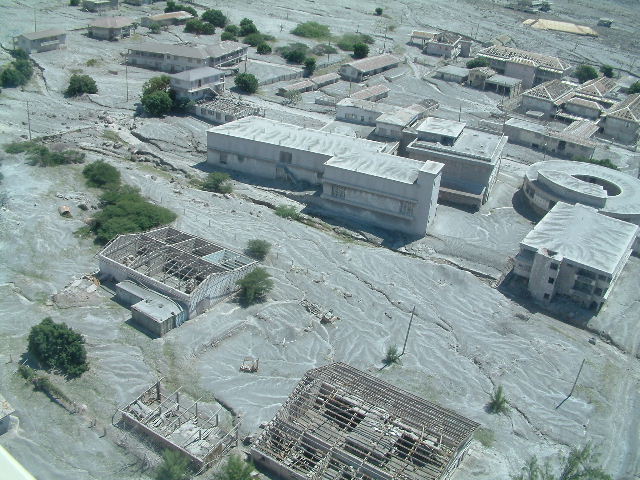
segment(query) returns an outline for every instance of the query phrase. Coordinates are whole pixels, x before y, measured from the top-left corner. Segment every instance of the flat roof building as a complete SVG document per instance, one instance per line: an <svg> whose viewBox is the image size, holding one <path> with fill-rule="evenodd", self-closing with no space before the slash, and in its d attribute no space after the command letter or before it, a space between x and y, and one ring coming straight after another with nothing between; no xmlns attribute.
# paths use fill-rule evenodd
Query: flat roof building
<svg viewBox="0 0 640 480"><path fill-rule="evenodd" d="M102 17L98 18L91 23L88 28L88 35L94 38L113 41L131 36L131 32L134 21L130 18L122 16L116 16L114 17Z"/></svg>
<svg viewBox="0 0 640 480"><path fill-rule="evenodd" d="M470 70L467 68L460 67L452 65L448 65L438 69L435 75L435 77L449 82L462 83L466 82L469 76Z"/></svg>
<svg viewBox="0 0 640 480"><path fill-rule="evenodd" d="M177 11L175 12L171 12L152 15L145 17L141 18L141 25L145 27L149 27L154 24L157 24L161 26L165 26L182 24L195 17L189 12L183 11Z"/></svg>
<svg viewBox="0 0 640 480"><path fill-rule="evenodd" d="M222 93L225 88L224 72L220 70L210 67L201 67L170 75L170 82L171 88L175 91L178 98L185 98L194 101L213 96L218 93Z"/></svg>
<svg viewBox="0 0 640 480"><path fill-rule="evenodd" d="M82 4L82 8L90 12L100 12L113 9L118 9L119 5L119 0L83 0Z"/></svg>
<svg viewBox="0 0 640 480"><path fill-rule="evenodd" d="M131 65L173 73L204 67L217 67L237 64L247 56L248 46L237 42L229 41L222 41L215 45L199 46L178 45L150 42L128 47L127 62Z"/></svg>
<svg viewBox="0 0 640 480"><path fill-rule="evenodd" d="M335 363L308 371L295 388L288 399L250 449L253 461L286 480L298 480L311 477L337 480L346 478L380 480L441 480L449 478L462 459L479 424L452 411L425 400L344 363Z"/></svg>
<svg viewBox="0 0 640 480"><path fill-rule="evenodd" d="M515 78L520 78L523 82L523 88L527 89L544 82L555 79L560 79L569 73L572 68L570 64L556 57L532 52L515 48L495 45L482 50L477 54L477 58L482 58L487 60L491 68L500 74Z"/></svg>
<svg viewBox="0 0 640 480"><path fill-rule="evenodd" d="M478 207L485 203L496 180L501 162L502 151L507 141L507 137L468 128L464 123L433 117L427 117L414 129L405 130L406 153L411 158L423 161L430 160L444 164L439 198L457 203Z"/></svg>
<svg viewBox="0 0 640 480"><path fill-rule="evenodd" d="M377 101L383 98L387 97L390 90L387 86L380 84L370 86L360 90L350 95L350 98L360 100Z"/></svg>
<svg viewBox="0 0 640 480"><path fill-rule="evenodd" d="M66 32L59 29L50 29L41 31L26 33L22 34L14 38L14 43L15 47L23 50L28 53L38 52L37 53L59 49L66 48Z"/></svg>
<svg viewBox="0 0 640 480"><path fill-rule="evenodd" d="M523 240L520 245L520 251L515 258L514 273L527 279L529 292L537 300L548 304L558 295L562 295L585 307L596 311L600 309L612 290L614 285L633 250L640 228L635 225L600 214L595 208L579 204L574 205L558 202Z"/></svg>
<svg viewBox="0 0 640 480"><path fill-rule="evenodd" d="M106 245L98 255L101 276L118 282L117 294L123 302L137 307L138 316L147 316L146 325L159 325L150 329L152 333L163 334L187 320L200 314L236 290L236 281L257 267L257 262L241 253L171 227L163 227L149 232L120 235ZM145 291L133 287L137 286L145 289ZM146 305L138 305L140 301ZM165 310L161 305L168 306ZM152 291L153 295L145 292Z"/></svg>
<svg viewBox="0 0 640 480"><path fill-rule="evenodd" d="M197 116L205 119L216 124L222 124L227 123L250 116L258 116L260 113L260 109L252 103L244 101L239 98L229 94L225 93L217 95L212 100L202 100L197 102L194 106L192 111Z"/></svg>
<svg viewBox="0 0 640 480"><path fill-rule="evenodd" d="M342 77L349 81L361 82L363 80L371 76L393 68L399 67L400 59L390 54L381 54L383 55L374 56L365 58L348 63L341 66L339 72Z"/></svg>

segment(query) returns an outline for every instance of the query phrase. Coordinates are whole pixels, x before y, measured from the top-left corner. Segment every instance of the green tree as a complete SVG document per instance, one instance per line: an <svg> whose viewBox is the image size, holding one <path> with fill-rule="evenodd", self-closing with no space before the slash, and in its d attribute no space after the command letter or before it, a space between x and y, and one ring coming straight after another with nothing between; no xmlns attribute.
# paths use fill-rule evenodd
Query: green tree
<svg viewBox="0 0 640 480"><path fill-rule="evenodd" d="M375 14L378 16L381 16L383 12L383 9L381 7L377 7L375 10Z"/></svg>
<svg viewBox="0 0 640 480"><path fill-rule="evenodd" d="M314 38L318 39L330 37L330 30L328 26L313 21L309 21L298 25L291 31L292 34L303 37L308 38Z"/></svg>
<svg viewBox="0 0 640 480"><path fill-rule="evenodd" d="M116 168L101 160L100 160L85 166L82 172L84 177L87 179L87 184L90 186L100 188L114 188L120 185L121 181L121 177L120 173Z"/></svg>
<svg viewBox="0 0 640 480"><path fill-rule="evenodd" d="M358 43L354 45L353 53L353 57L359 59L359 58L363 58L367 56L369 52L369 46L363 43Z"/></svg>
<svg viewBox="0 0 640 480"><path fill-rule="evenodd" d="M344 51L353 51L355 44L359 43L363 43L369 45L373 45L374 41L373 37L365 34L359 33L345 33L338 38L336 43L339 48Z"/></svg>
<svg viewBox="0 0 640 480"><path fill-rule="evenodd" d="M253 21L247 18L244 18L240 21L239 36L245 36L254 33L258 33L259 31L255 25Z"/></svg>
<svg viewBox="0 0 640 480"><path fill-rule="evenodd" d="M395 363L400 363L400 355L397 345L393 345L389 346L383 359L383 363L386 365L391 365Z"/></svg>
<svg viewBox="0 0 640 480"><path fill-rule="evenodd" d="M33 73L33 69L31 63L28 59L16 59L13 63L15 69L21 73L26 79L30 79Z"/></svg>
<svg viewBox="0 0 640 480"><path fill-rule="evenodd" d="M237 41L237 37L232 33L227 31L223 31L221 35L221 40L224 41Z"/></svg>
<svg viewBox="0 0 640 480"><path fill-rule="evenodd" d="M37 325L31 328L28 338L28 351L37 358L45 369L56 369L71 377L79 376L89 369L86 357L83 337L65 324L53 322L48 316Z"/></svg>
<svg viewBox="0 0 640 480"><path fill-rule="evenodd" d="M16 69L12 65L8 65L10 66L5 67L0 74L0 82L3 88L10 88L17 87L26 83L27 79Z"/></svg>
<svg viewBox="0 0 640 480"><path fill-rule="evenodd" d="M334 47L328 44L318 44L312 48L312 53L316 55L321 56L329 54L333 54L337 53L337 49Z"/></svg>
<svg viewBox="0 0 640 480"><path fill-rule="evenodd" d="M221 10L213 9L209 9L204 12L201 16L201 20L208 22L217 27L224 28L228 20Z"/></svg>
<svg viewBox="0 0 640 480"><path fill-rule="evenodd" d="M508 403L506 398L504 394L503 388L500 384L497 388L491 397L490 401L487 406L487 410L491 413L506 413L508 410Z"/></svg>
<svg viewBox="0 0 640 480"><path fill-rule="evenodd" d="M180 4L176 4L174 0L168 0L167 5L164 10L165 14L166 13L181 11L185 11L196 17L198 16L197 11L193 7Z"/></svg>
<svg viewBox="0 0 640 480"><path fill-rule="evenodd" d="M210 23L204 22L196 18L187 21L185 25L184 31L188 33L192 33L206 35L213 35L215 32L215 27Z"/></svg>
<svg viewBox="0 0 640 480"><path fill-rule="evenodd" d="M156 469L155 476L155 480L186 480L189 476L189 463L187 458L179 452L167 449L165 449L162 454L163 460L162 464Z"/></svg>
<svg viewBox="0 0 640 480"><path fill-rule="evenodd" d="M69 0L69 5L72 6L79 6L80 2L80 0Z"/></svg>
<svg viewBox="0 0 640 480"><path fill-rule="evenodd" d="M162 91L156 91L142 97L141 102L146 113L151 116L161 117L170 112L173 106L172 100L168 92Z"/></svg>
<svg viewBox="0 0 640 480"><path fill-rule="evenodd" d="M593 66L584 64L577 67L575 71L575 75L579 82L583 83L589 80L594 79L598 77L598 72Z"/></svg>
<svg viewBox="0 0 640 480"><path fill-rule="evenodd" d="M609 65L601 65L600 67L600 71L604 76L608 78L612 78L614 75L614 71L613 66Z"/></svg>
<svg viewBox="0 0 640 480"><path fill-rule="evenodd" d="M237 88L242 91L250 94L255 93L258 89L258 81L256 77L252 74L242 73L235 76L234 83Z"/></svg>
<svg viewBox="0 0 640 480"><path fill-rule="evenodd" d="M466 63L466 67L469 69L481 67L488 67L489 65L489 61L484 58L477 58L470 60Z"/></svg>
<svg viewBox="0 0 640 480"><path fill-rule="evenodd" d="M257 239L253 239L248 242L245 251L246 254L251 257L258 260L263 260L268 254L271 248L271 244L264 240Z"/></svg>
<svg viewBox="0 0 640 480"><path fill-rule="evenodd" d="M96 83L93 78L87 75L81 75L73 74L70 79L68 87L65 91L65 95L68 97L80 95L86 93L90 94L94 94L98 91Z"/></svg>
<svg viewBox="0 0 640 480"><path fill-rule="evenodd" d="M148 28L152 34L159 34L161 30L161 25L158 23L154 23L156 22L152 23L151 23Z"/></svg>
<svg viewBox="0 0 640 480"><path fill-rule="evenodd" d="M18 48L14 49L9 51L9 52L11 56L15 59L29 60L29 55L25 50Z"/></svg>
<svg viewBox="0 0 640 480"><path fill-rule="evenodd" d="M304 72L306 76L311 76L314 72L316 68L316 59L312 57L307 57L304 61Z"/></svg>
<svg viewBox="0 0 640 480"><path fill-rule="evenodd" d="M633 94L640 93L640 81L636 81L630 86L628 92L629 94Z"/></svg>
<svg viewBox="0 0 640 480"><path fill-rule="evenodd" d="M257 45L257 53L263 55L269 54L273 52L271 46L264 42Z"/></svg>
<svg viewBox="0 0 640 480"><path fill-rule="evenodd" d="M297 209L293 206L283 205L278 205L275 210L275 214L280 217L295 220L300 220L300 214Z"/></svg>
<svg viewBox="0 0 640 480"><path fill-rule="evenodd" d="M167 75L161 75L159 76L153 77L146 81L143 85L143 96L147 95L151 93L159 91L166 92L170 89L170 77Z"/></svg>
<svg viewBox="0 0 640 480"><path fill-rule="evenodd" d="M512 477L512 480L613 480L612 476L605 472L599 463L599 459L593 450L591 444L587 443L583 448L572 448L568 455L560 460L560 472L554 473L548 461L541 467L536 457L532 457L522 469L521 473Z"/></svg>
<svg viewBox="0 0 640 480"><path fill-rule="evenodd" d="M237 282L240 288L240 301L245 307L264 300L267 294L272 290L274 283L267 271L262 268L256 268L251 272Z"/></svg>
<svg viewBox="0 0 640 480"><path fill-rule="evenodd" d="M251 475L254 469L253 464L243 461L238 455L231 455L221 470L216 476L216 480L251 480L252 476Z"/></svg>
<svg viewBox="0 0 640 480"><path fill-rule="evenodd" d="M236 25L230 24L232 25L227 25L225 28L225 32L228 32L236 36L239 34L240 30L238 26Z"/></svg>
<svg viewBox="0 0 640 480"><path fill-rule="evenodd" d="M230 182L230 177L227 173L219 172L212 172L208 174L206 179L202 185L202 189L208 191L225 194L232 192L233 188Z"/></svg>

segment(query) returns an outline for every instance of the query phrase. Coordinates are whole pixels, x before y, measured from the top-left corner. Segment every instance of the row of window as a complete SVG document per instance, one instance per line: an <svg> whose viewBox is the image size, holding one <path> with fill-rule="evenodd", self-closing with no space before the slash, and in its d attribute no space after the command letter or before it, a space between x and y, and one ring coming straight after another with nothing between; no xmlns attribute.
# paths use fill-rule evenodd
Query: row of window
<svg viewBox="0 0 640 480"><path fill-rule="evenodd" d="M413 215L414 207L414 203L407 201L399 201L399 213L408 216ZM341 199L345 199L346 195L347 188L342 186L336 185L331 185L331 195L335 198Z"/></svg>

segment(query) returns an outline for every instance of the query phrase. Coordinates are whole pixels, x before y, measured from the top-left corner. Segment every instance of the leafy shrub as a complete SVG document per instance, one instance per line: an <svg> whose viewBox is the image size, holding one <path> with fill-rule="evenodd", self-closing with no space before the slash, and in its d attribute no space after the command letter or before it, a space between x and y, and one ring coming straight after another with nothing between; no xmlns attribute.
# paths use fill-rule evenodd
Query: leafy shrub
<svg viewBox="0 0 640 480"><path fill-rule="evenodd" d="M189 476L189 462L186 456L174 450L165 449L162 453L163 461L156 470L154 476L156 480L186 480Z"/></svg>
<svg viewBox="0 0 640 480"><path fill-rule="evenodd" d="M69 0L69 5L72 6L79 6L80 2L80 0Z"/></svg>
<svg viewBox="0 0 640 480"><path fill-rule="evenodd" d="M337 53L337 49L334 47L328 44L318 44L313 47L311 51L314 54L320 56L329 54L333 54Z"/></svg>
<svg viewBox="0 0 640 480"><path fill-rule="evenodd" d="M181 11L185 11L196 17L198 16L197 11L193 7L180 4L176 4L174 0L168 0L167 5L164 10L165 14L166 13Z"/></svg>
<svg viewBox="0 0 640 480"><path fill-rule="evenodd" d="M88 370L84 340L81 335L74 331L65 324L53 322L51 318L47 317L39 324L31 328L28 338L28 351L38 359L45 369L56 369L69 376L76 377Z"/></svg>
<svg viewBox="0 0 640 480"><path fill-rule="evenodd" d="M168 92L162 91L156 91L143 96L141 100L145 113L151 116L161 117L170 112L173 106L173 102Z"/></svg>
<svg viewBox="0 0 640 480"><path fill-rule="evenodd" d="M0 84L5 88L13 88L26 84L32 76L33 72L33 68L29 59L28 55L24 50L18 49L10 50L10 54L16 59L4 67L0 75Z"/></svg>
<svg viewBox="0 0 640 480"><path fill-rule="evenodd" d="M87 65L85 66L92 67L98 65L99 61L99 60L95 58L90 58L92 59L87 60L85 64Z"/></svg>
<svg viewBox="0 0 640 480"><path fill-rule="evenodd" d="M162 28L160 24L154 22L149 25L149 31L153 34L159 34Z"/></svg>
<svg viewBox="0 0 640 480"><path fill-rule="evenodd" d="M487 405L487 412L496 414L501 413L506 413L508 410L508 402L504 394L503 388L500 384L496 389L491 397L490 401Z"/></svg>
<svg viewBox="0 0 640 480"><path fill-rule="evenodd" d="M33 69L29 60L21 59L16 59L13 63L15 69L21 73L27 79L31 78L33 73Z"/></svg>
<svg viewBox="0 0 640 480"><path fill-rule="evenodd" d="M82 172L89 186L100 188L113 188L119 186L121 181L121 176L119 171L114 167L103 161L96 161L84 167Z"/></svg>
<svg viewBox="0 0 640 480"><path fill-rule="evenodd" d="M264 55L272 53L272 49L271 46L266 43L261 43L257 45L257 53L263 55Z"/></svg>
<svg viewBox="0 0 640 480"><path fill-rule="evenodd" d="M481 443L484 447L489 448L494 444L495 440L495 435L493 431L485 428L478 428L474 433L473 437Z"/></svg>
<svg viewBox="0 0 640 480"><path fill-rule="evenodd" d="M16 69L10 64L1 71L0 76L0 82L3 88L12 88L20 86L26 84L28 80Z"/></svg>
<svg viewBox="0 0 640 480"><path fill-rule="evenodd" d="M374 43L374 39L370 36L365 34L359 33L351 33L347 34L340 36L336 43L339 48L344 51L353 51L355 44L362 43L370 45Z"/></svg>
<svg viewBox="0 0 640 480"><path fill-rule="evenodd" d="M65 95L68 97L80 95L86 93L90 94L94 94L98 92L97 86L93 78L87 75L79 75L75 74L71 76L68 87L65 91Z"/></svg>
<svg viewBox="0 0 640 480"><path fill-rule="evenodd" d="M577 67L575 71L575 75L579 82L583 83L589 80L594 79L598 77L598 72L593 66L584 64Z"/></svg>
<svg viewBox="0 0 640 480"><path fill-rule="evenodd" d="M29 55L25 50L18 48L9 51L10 55L15 59L29 60Z"/></svg>
<svg viewBox="0 0 640 480"><path fill-rule="evenodd" d="M400 361L400 354L396 345L392 345L390 346L389 346L383 359L383 363L386 365L391 365L395 363L399 363Z"/></svg>
<svg viewBox="0 0 640 480"><path fill-rule="evenodd" d="M274 41L275 37L257 32L248 35L243 39L243 43L250 45L254 47L262 43L266 43L268 41Z"/></svg>
<svg viewBox="0 0 640 480"><path fill-rule="evenodd" d="M153 77L146 81L143 85L143 96L159 91L168 92L170 85L170 77L167 75L162 75Z"/></svg>
<svg viewBox="0 0 640 480"><path fill-rule="evenodd" d="M230 24L232 25L227 25L225 28L225 32L227 32L231 33L235 36L237 36L239 34L240 30L238 26L236 25Z"/></svg>
<svg viewBox="0 0 640 480"><path fill-rule="evenodd" d="M76 164L84 162L85 154L74 150L67 150L60 152L52 152L45 146L37 142L27 141L25 142L14 142L7 145L4 148L7 153L15 154L20 153L27 153L30 165L39 166L56 166L68 164Z"/></svg>
<svg viewBox="0 0 640 480"><path fill-rule="evenodd" d="M364 58L369 54L369 46L363 43L358 43L354 45L353 53L353 57L357 59Z"/></svg>
<svg viewBox="0 0 640 480"><path fill-rule="evenodd" d="M239 36L245 36L254 33L258 33L259 31L253 22L253 21L247 18L244 18L240 21Z"/></svg>
<svg viewBox="0 0 640 480"><path fill-rule="evenodd" d="M244 461L237 455L231 455L226 463L222 468L220 472L217 476L217 480L251 480L254 468L252 464Z"/></svg>
<svg viewBox="0 0 640 480"><path fill-rule="evenodd" d="M483 58L476 58L471 60L470 60L466 63L466 67L470 69L474 68L483 67L489 67L489 61Z"/></svg>
<svg viewBox="0 0 640 480"><path fill-rule="evenodd" d="M612 78L614 75L613 67L610 65L601 65L600 67L600 71L604 76L608 78Z"/></svg>
<svg viewBox="0 0 640 480"><path fill-rule="evenodd" d="M294 220L300 220L301 216L297 209L294 206L280 205L275 208L275 214L283 218L286 218Z"/></svg>
<svg viewBox="0 0 640 480"><path fill-rule="evenodd" d="M258 260L263 260L268 254L271 248L271 244L264 240L257 239L253 239L248 242L245 251L246 254L251 257Z"/></svg>
<svg viewBox="0 0 640 480"><path fill-rule="evenodd" d="M304 72L306 76L311 76L314 72L316 68L316 59L312 57L307 57L304 61Z"/></svg>
<svg viewBox="0 0 640 480"><path fill-rule="evenodd" d="M581 156L574 156L571 160L581 162L594 164L616 170L620 169L616 165L608 159L603 159L599 160L587 157Z"/></svg>
<svg viewBox="0 0 640 480"><path fill-rule="evenodd" d="M306 44L300 43L292 43L286 46L280 47L277 50L283 58L285 58L288 62L293 63L299 64L303 63L307 55L309 48Z"/></svg>
<svg viewBox="0 0 640 480"><path fill-rule="evenodd" d="M247 93L255 93L258 89L258 81L256 77L252 74L245 73L241 73L235 77L234 82L235 86L240 90Z"/></svg>
<svg viewBox="0 0 640 480"><path fill-rule="evenodd" d="M613 477L604 471L599 463L599 457L593 452L591 444L587 443L583 448L572 448L569 454L560 461L560 467L557 473L553 474L553 470L548 462L544 466L540 466L536 457L532 457L522 469L520 474L512 477L512 480L568 480L572 479L579 480L613 480Z"/></svg>
<svg viewBox="0 0 640 480"><path fill-rule="evenodd" d="M227 24L228 18L219 10L213 9L209 9L204 12L201 16L201 20L208 22L217 27L223 28Z"/></svg>
<svg viewBox="0 0 640 480"><path fill-rule="evenodd" d="M381 7L377 7L375 10L375 14L378 16L381 16L383 12L383 9Z"/></svg>
<svg viewBox="0 0 640 480"><path fill-rule="evenodd" d="M629 88L629 94L633 94L640 93L640 81L635 81Z"/></svg>
<svg viewBox="0 0 640 480"><path fill-rule="evenodd" d="M213 35L215 32L215 27L210 23L197 19L191 19L186 22L184 30L185 32L205 35Z"/></svg>
<svg viewBox="0 0 640 480"><path fill-rule="evenodd" d="M227 31L223 31L221 35L221 40L224 41L237 41L237 37L232 33Z"/></svg>
<svg viewBox="0 0 640 480"><path fill-rule="evenodd" d="M240 301L244 306L248 306L264 300L267 294L272 290L274 283L267 271L262 268L256 268L251 272L237 282L240 288Z"/></svg>
<svg viewBox="0 0 640 480"><path fill-rule="evenodd" d="M314 38L318 39L330 37L330 30L328 26L316 22L311 21L299 24L291 31L292 34L303 37L308 38Z"/></svg>
<svg viewBox="0 0 640 480"><path fill-rule="evenodd" d="M230 177L227 173L219 172L212 172L208 174L206 180L202 184L202 189L208 191L219 193L227 194L232 192L233 188L230 182Z"/></svg>

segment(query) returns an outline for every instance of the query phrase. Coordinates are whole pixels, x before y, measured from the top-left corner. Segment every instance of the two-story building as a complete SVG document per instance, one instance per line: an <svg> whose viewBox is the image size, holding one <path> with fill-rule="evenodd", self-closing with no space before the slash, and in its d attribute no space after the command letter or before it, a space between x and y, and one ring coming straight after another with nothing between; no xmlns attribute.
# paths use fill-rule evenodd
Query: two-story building
<svg viewBox="0 0 640 480"><path fill-rule="evenodd" d="M128 37L130 37L134 22L131 18L120 16L115 16L113 17L100 17L95 20L89 25L88 30L89 36L94 38L113 41Z"/></svg>
<svg viewBox="0 0 640 480"><path fill-rule="evenodd" d="M170 87L175 91L177 98L185 98L193 101L212 96L217 93L222 93L225 88L224 72L220 70L210 67L202 67L170 75Z"/></svg>

